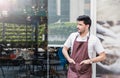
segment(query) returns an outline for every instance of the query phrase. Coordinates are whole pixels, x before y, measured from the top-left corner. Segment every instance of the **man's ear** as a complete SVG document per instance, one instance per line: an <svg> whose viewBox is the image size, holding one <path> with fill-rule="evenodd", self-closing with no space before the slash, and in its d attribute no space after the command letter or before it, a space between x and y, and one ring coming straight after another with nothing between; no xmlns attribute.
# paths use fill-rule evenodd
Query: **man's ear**
<svg viewBox="0 0 120 78"><path fill-rule="evenodd" d="M89 24L85 25L89 28Z"/></svg>

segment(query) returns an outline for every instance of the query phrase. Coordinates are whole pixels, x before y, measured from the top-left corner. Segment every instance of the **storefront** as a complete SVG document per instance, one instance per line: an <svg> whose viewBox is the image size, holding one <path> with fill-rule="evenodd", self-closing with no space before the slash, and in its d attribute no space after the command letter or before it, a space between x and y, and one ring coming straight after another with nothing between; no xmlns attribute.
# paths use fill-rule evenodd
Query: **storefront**
<svg viewBox="0 0 120 78"><path fill-rule="evenodd" d="M76 18L80 15L87 15L91 17L92 21L92 25L90 30L90 34L91 33L97 36L101 41L105 49L107 55L107 59L104 61L93 65L94 70L93 74L93 78L97 78L97 77L101 78L114 77L118 77L120 76L115 74L120 74L120 70L119 66L120 62L119 56L120 58L119 48L120 50L120 40L119 42L120 34L120 19L119 15L120 15L119 9L119 5L120 1L118 0L114 1L110 0L97 0L99 1L93 0L0 0L0 54L0 58L2 61L0 65L2 74L0 74L0 76L7 77L9 77L8 73L14 74L10 77L14 78L21 77L17 74L24 75L20 72L21 70L17 68L16 69L16 65L14 70L10 67L14 65L16 61L12 61L15 60L16 56L14 53L16 53L22 50L23 56L27 54L27 52L30 52L30 54L34 52L34 59L32 59L33 63L29 62L25 63L22 62L22 66L28 66L28 68L23 68L27 70L23 72L25 73L27 72L26 77L28 76L31 77L31 74L35 78L39 77L48 78L53 78L60 77L66 78L67 68L68 67L66 59L63 56L61 52L63 45L65 41L68 37L71 32L75 32L76 30ZM7 62L3 60L4 56L6 58L7 56ZM10 68L8 69L2 65L8 66ZM17 61L17 66L21 66L18 62ZM8 62L9 57L11 57L9 60Z"/></svg>

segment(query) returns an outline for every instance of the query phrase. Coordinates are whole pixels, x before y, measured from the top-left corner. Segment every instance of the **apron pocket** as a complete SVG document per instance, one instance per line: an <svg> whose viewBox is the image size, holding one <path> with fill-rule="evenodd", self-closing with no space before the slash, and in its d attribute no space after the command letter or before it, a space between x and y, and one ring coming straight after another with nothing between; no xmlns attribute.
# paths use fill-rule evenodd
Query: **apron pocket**
<svg viewBox="0 0 120 78"><path fill-rule="evenodd" d="M80 71L81 67L82 66L78 63L76 63L75 67L76 71Z"/></svg>
<svg viewBox="0 0 120 78"><path fill-rule="evenodd" d="M70 69L74 72L76 72L75 64L71 64L73 63L69 64Z"/></svg>
<svg viewBox="0 0 120 78"><path fill-rule="evenodd" d="M89 69L91 65L89 64L84 64L80 65L80 70L77 71L82 74L86 73Z"/></svg>

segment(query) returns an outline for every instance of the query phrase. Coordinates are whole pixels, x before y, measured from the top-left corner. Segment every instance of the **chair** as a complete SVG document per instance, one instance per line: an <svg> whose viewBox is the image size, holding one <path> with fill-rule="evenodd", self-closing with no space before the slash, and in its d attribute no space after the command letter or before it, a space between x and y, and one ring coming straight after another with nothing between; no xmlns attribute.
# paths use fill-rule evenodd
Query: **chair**
<svg viewBox="0 0 120 78"><path fill-rule="evenodd" d="M60 47L59 49L58 47L58 52L57 53L59 58L60 64L63 68L63 71L61 72L65 72L63 74L66 78L67 72L67 68L68 62L64 56L62 52L62 47Z"/></svg>
<svg viewBox="0 0 120 78"><path fill-rule="evenodd" d="M58 55L60 62L60 63L65 69L66 64L67 66L67 61L62 52L62 48L60 48L62 47L58 48Z"/></svg>

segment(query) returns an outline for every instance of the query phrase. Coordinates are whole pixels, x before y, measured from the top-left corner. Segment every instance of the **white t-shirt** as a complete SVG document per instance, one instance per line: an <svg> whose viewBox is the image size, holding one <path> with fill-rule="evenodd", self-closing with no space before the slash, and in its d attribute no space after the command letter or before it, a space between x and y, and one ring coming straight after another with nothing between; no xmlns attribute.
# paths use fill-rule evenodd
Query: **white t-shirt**
<svg viewBox="0 0 120 78"><path fill-rule="evenodd" d="M96 55L95 51L96 52L99 54L104 51L104 49L99 39L95 36L91 34L90 35L88 42L88 52L89 58L92 58L96 56ZM81 38L78 32L74 32L73 34L72 32L64 44L64 46L68 47L66 48L71 48L71 51L72 53L74 41L76 37L77 36L78 36L76 40L82 42L88 41L87 40L88 35L89 37L89 33L83 38Z"/></svg>

